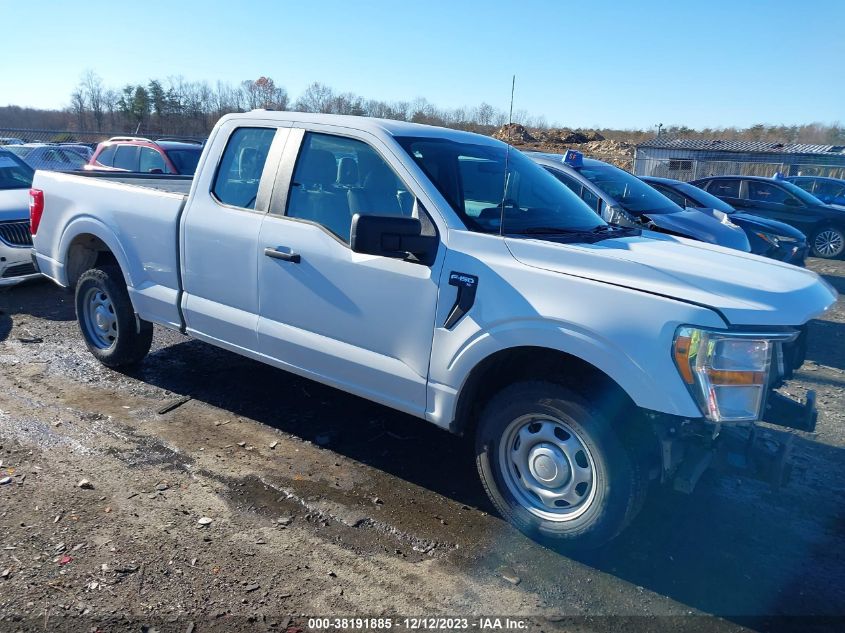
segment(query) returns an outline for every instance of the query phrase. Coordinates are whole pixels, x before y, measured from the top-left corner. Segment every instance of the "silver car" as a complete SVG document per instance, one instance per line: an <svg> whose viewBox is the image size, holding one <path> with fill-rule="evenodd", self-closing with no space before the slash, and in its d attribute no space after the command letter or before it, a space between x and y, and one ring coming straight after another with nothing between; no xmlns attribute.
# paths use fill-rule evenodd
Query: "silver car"
<svg viewBox="0 0 845 633"><path fill-rule="evenodd" d="M50 171L72 171L81 170L88 160L77 151L52 144L33 144L28 144L9 146L5 146L5 149L13 153L23 160L33 169L38 169Z"/></svg>
<svg viewBox="0 0 845 633"><path fill-rule="evenodd" d="M12 285L39 276L31 256L32 242L29 219L29 192L34 172L28 165L10 152L0 148L0 287Z"/></svg>

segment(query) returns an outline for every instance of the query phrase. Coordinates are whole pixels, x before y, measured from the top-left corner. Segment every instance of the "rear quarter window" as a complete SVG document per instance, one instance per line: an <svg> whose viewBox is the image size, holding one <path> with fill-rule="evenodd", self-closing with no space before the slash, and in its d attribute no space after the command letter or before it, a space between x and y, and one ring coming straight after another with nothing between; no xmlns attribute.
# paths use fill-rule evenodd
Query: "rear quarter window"
<svg viewBox="0 0 845 633"><path fill-rule="evenodd" d="M116 147L112 145L107 147L103 149L97 157L96 162L104 166L113 166L113 162L116 149Z"/></svg>

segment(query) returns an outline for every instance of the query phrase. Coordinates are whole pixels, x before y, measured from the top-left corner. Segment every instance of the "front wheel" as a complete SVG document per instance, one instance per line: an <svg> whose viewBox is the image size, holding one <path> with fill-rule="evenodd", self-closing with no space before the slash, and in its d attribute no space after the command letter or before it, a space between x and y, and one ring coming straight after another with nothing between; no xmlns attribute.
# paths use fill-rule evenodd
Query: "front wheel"
<svg viewBox="0 0 845 633"><path fill-rule="evenodd" d="M109 265L91 269L82 274L76 286L75 303L78 324L89 351L103 364L110 367L116 367L134 364L143 359L151 347L153 328L151 323L136 318L122 273L118 267Z"/></svg>
<svg viewBox="0 0 845 633"><path fill-rule="evenodd" d="M824 226L815 231L811 239L812 250L815 255L822 258L832 259L840 257L845 251L845 234L841 228L833 226Z"/></svg>
<svg viewBox="0 0 845 633"><path fill-rule="evenodd" d="M635 458L629 453L614 430L598 411L594 410L575 392L554 383L524 382L507 387L490 401L481 417L476 438L476 460L481 479L492 501L504 517L529 536L559 547L596 548L619 534L639 510L648 485Z"/></svg>

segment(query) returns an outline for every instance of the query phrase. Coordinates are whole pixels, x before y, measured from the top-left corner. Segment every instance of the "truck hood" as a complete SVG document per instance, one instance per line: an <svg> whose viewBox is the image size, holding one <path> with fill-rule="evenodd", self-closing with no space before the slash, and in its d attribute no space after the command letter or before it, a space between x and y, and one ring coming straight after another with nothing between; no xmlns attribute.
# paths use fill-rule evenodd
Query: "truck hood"
<svg viewBox="0 0 845 633"><path fill-rule="evenodd" d="M24 189L10 189L0 190L0 221L18 220L29 219L29 188Z"/></svg>
<svg viewBox="0 0 845 633"><path fill-rule="evenodd" d="M525 265L669 297L715 309L731 325L768 326L797 326L820 314L835 302L837 295L835 290L812 271L734 250L656 233L644 232L642 236L610 239L591 244L581 244L545 239L509 237L505 241L513 256Z"/></svg>
<svg viewBox="0 0 845 633"><path fill-rule="evenodd" d="M747 252L751 250L746 234L740 228L725 224L712 215L702 213L696 210L684 210L670 213L652 213L644 212L642 215L652 222L657 228L675 234L701 241Z"/></svg>

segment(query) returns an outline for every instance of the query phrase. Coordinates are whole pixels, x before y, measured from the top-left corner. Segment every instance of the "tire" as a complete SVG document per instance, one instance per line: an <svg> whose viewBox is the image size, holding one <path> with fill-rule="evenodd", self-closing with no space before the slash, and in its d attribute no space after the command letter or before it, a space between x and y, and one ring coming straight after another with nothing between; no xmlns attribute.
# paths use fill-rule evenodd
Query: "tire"
<svg viewBox="0 0 845 633"><path fill-rule="evenodd" d="M642 507L649 486L642 460L626 448L606 419L573 391L555 383L541 382L520 382L507 387L491 399L481 416L476 435L476 461L481 480L490 498L503 517L525 534L558 549L594 549L614 538L624 529ZM538 491L547 499L544 503Z"/></svg>
<svg viewBox="0 0 845 633"><path fill-rule="evenodd" d="M845 231L837 226L827 225L819 228L814 232L810 240L810 244L814 255L821 258L834 259L841 257L845 249Z"/></svg>
<svg viewBox="0 0 845 633"><path fill-rule="evenodd" d="M75 305L78 325L89 351L103 364L109 367L120 367L136 364L144 358L151 347L153 331L152 323L137 319L133 308L121 270L115 265L105 265L99 268L90 269L82 274L76 286Z"/></svg>

